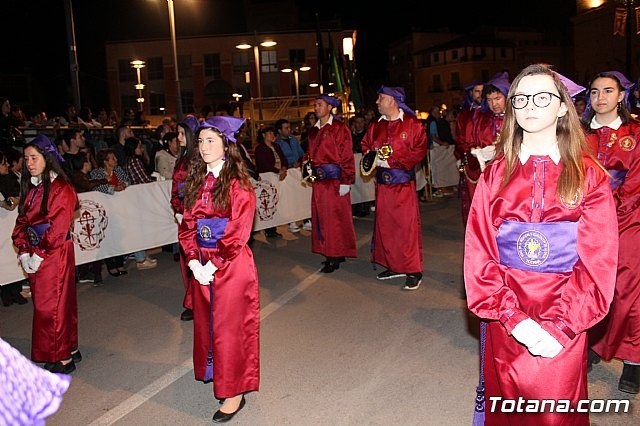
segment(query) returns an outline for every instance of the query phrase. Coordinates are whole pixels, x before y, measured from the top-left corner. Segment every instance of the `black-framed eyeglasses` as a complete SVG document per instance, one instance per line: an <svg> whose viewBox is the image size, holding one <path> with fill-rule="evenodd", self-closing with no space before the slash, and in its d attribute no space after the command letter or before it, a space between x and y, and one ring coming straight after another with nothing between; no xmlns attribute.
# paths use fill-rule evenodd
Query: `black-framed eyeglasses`
<svg viewBox="0 0 640 426"><path fill-rule="evenodd" d="M532 98L534 105L540 108L544 108L550 105L551 102L554 96L560 100L562 100L560 96L550 92L541 92L531 95L526 95L522 94L511 96L511 103L514 109L522 109L526 107L529 103L529 99Z"/></svg>

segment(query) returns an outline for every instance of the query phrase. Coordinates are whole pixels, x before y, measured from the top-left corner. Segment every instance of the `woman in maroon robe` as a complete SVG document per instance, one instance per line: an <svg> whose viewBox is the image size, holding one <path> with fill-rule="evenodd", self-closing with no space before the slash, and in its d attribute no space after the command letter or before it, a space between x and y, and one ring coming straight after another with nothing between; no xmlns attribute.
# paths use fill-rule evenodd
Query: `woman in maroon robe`
<svg viewBox="0 0 640 426"><path fill-rule="evenodd" d="M74 213L78 206L77 194L60 166L64 161L58 153L54 144L45 136L40 134L24 148L24 166L21 178L21 192L18 215L12 237L23 269L28 273L34 309L31 356L33 362L45 362L44 368L52 372L68 374L76 369L75 362L80 361L82 356L78 350L77 305L74 244L69 235Z"/></svg>
<svg viewBox="0 0 640 426"><path fill-rule="evenodd" d="M184 187L187 175L188 166L195 150L194 145L194 134L199 125L198 120L192 116L187 116L182 122L178 124L178 140L180 147L180 153L172 175L171 204L178 225L182 223L184 212ZM190 279L190 271L186 264L186 260L183 251L179 249L178 258L181 270L185 292L183 303L184 310L181 314L180 319L184 321L188 321L193 320L193 316Z"/></svg>
<svg viewBox="0 0 640 426"><path fill-rule="evenodd" d="M258 277L252 253L247 244L252 230L256 201L254 191L234 135L245 120L227 116L216 116L203 121L196 135L198 154L191 160L185 185L185 204L184 217L178 233L179 241L185 253L187 264L193 273L192 294L194 321L194 362L195 378L206 382L213 380L215 397L224 401L222 406L213 416L213 422L229 421L245 404L244 394L259 389L259 327L260 315Z"/></svg>
<svg viewBox="0 0 640 426"><path fill-rule="evenodd" d="M615 277L615 261L618 247L615 211L606 173L596 160L585 153L586 141L568 91L558 76L545 65L535 64L526 68L515 78L510 89L504 124L497 146L497 156L479 179L466 228L464 274L469 309L486 323L486 349L484 353L485 412L487 425L589 425L588 413L578 412L578 400L587 399L586 357L587 347L587 330L606 315L613 296ZM539 408L540 400L554 400L555 410ZM509 404L523 399L523 411L509 410ZM563 406L561 400L569 401L570 407Z"/></svg>
<svg viewBox="0 0 640 426"><path fill-rule="evenodd" d="M590 333L594 351L606 360L617 358L624 361L623 371L619 381L619 391L636 394L640 391L640 274L637 255L640 249L640 148L637 144L640 140L640 123L631 117L626 106L625 93L632 85L621 73L615 71L598 74L592 81L590 90L591 111L588 117L589 126L587 139L592 150L603 165L611 174L610 185L616 205L619 237L619 250L615 294L610 313L604 321ZM590 364L599 360L590 353Z"/></svg>

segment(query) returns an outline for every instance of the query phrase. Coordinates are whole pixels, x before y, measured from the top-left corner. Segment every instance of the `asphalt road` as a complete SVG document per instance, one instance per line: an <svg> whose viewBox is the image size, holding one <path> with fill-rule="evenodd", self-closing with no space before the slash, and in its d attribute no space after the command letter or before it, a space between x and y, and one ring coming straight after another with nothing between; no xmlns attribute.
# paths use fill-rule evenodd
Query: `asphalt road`
<svg viewBox="0 0 640 426"><path fill-rule="evenodd" d="M257 232L252 246L259 270L261 293L261 391L247 395L247 405L232 421L238 425L471 425L477 378L478 357L477 324L469 315L462 294L462 265L463 231L459 211L460 199L452 198L421 205L424 248L424 280L418 291L401 291L404 280L377 281L368 257L373 217L354 219L358 244L358 259L344 262L338 271L327 275L319 273L322 257L311 254L309 232L290 234L284 225L278 229L284 238L268 242ZM127 276L116 278L107 275L101 288L78 283L80 346L83 356L59 411L46 422L50 426L101 425L208 425L218 407L210 386L194 380L191 360L193 323L179 321L183 291L178 265L169 252L158 252L159 267L139 272L132 265ZM0 336L22 352L29 355L32 304L0 308ZM596 365L590 376L590 399L632 397L616 390L622 366L618 361ZM591 414L593 425L635 425L640 423L639 397L631 398L631 414Z"/></svg>

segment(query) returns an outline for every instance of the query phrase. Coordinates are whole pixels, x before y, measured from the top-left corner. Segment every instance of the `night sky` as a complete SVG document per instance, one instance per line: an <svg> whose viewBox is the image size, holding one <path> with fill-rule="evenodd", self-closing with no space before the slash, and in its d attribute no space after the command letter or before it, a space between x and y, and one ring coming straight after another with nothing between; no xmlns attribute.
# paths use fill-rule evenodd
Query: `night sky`
<svg viewBox="0 0 640 426"><path fill-rule="evenodd" d="M322 2L299 0L300 16L313 22L316 9L322 18L341 19L343 28L354 27L359 31L358 67L363 79L383 80L387 72L377 61L376 67L369 55L377 50L362 48L368 46L379 46L415 30L433 30L446 27L455 32L471 31L481 25L524 26L536 29L553 28L563 31L566 41L570 33L570 19L575 9L575 1L538 0L534 3L495 1L484 1L484 6L477 1L406 1L397 3L407 7L378 8L370 2L326 0ZM1 0L0 12L4 22L10 22L5 27L5 53L0 56L0 74L9 74L29 70L32 75L34 105L25 105L27 112L31 109L44 109L52 115L59 113L65 104L71 101L69 60L63 0L43 0L26 2L22 0ZM166 0L74 0L74 6L82 101L95 111L107 106L104 44L106 40L168 37L168 17ZM175 0L177 36L240 33L248 31L244 23L242 1L221 0ZM17 102L25 102L20 93L0 93ZM274 21L274 30L278 30L278 23ZM523 4L529 9L523 13Z"/></svg>

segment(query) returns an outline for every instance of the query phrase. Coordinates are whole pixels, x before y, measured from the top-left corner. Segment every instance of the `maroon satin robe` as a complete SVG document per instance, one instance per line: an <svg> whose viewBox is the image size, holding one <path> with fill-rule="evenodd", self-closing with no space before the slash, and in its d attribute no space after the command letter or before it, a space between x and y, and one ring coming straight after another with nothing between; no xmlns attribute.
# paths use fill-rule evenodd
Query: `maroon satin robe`
<svg viewBox="0 0 640 426"><path fill-rule="evenodd" d="M605 168L612 171L628 170L624 183L612 190L617 210L619 239L618 267L615 293L610 313L604 321L595 328L591 334L591 341L596 342L592 347L605 361L614 358L640 363L640 265L637 254L640 250L640 146L640 124L634 122L614 130L608 127L603 127L589 133L587 138L591 148Z"/></svg>
<svg viewBox="0 0 640 426"><path fill-rule="evenodd" d="M511 181L500 192L505 166L504 158L494 160L479 179L466 228L464 274L469 309L481 319L488 322L484 366L486 389L486 425L589 425L588 414L570 413L512 413L490 412L490 397L509 399L569 399L574 407L578 400L587 398L587 338L586 331L606 315L613 296L616 269L610 266L615 262L618 247L615 210L606 174L591 159L585 159L585 189L580 199L565 201L556 196L556 187L562 167L561 163L557 165L547 156L531 156L523 166L518 160ZM570 272L539 272L507 267L501 264L496 237L504 220L520 222L577 222L577 261ZM535 320L564 347L554 359L534 356L511 335L513 328L527 317ZM553 256L553 241L548 256Z"/></svg>
<svg viewBox="0 0 640 426"><path fill-rule="evenodd" d="M172 175L171 204L174 214L180 214L184 215L184 205L183 196L184 186L187 176L188 161L184 158L178 159L178 161ZM183 283L185 290L185 295L183 299L183 307L186 309L192 309L193 305L192 300L190 281L191 272L186 263L184 252L180 249L179 253L180 257L179 261Z"/></svg>
<svg viewBox="0 0 640 426"><path fill-rule="evenodd" d="M351 185L355 180L355 166L350 129L342 122L334 118L331 124L326 124L320 128L312 127L308 133L310 157L315 167L330 164L337 164L341 170L341 178L337 179L316 180L312 186L312 252L329 257L357 257L356 239L352 215L350 192L343 196L339 196L339 185Z"/></svg>
<svg viewBox="0 0 640 426"><path fill-rule="evenodd" d="M456 121L456 132L455 149L456 157L464 163L466 163L460 187L460 194L461 200L463 225L466 225L468 215L475 187L475 183L468 180L476 181L480 173L480 166L476 157L470 154L470 150L479 146L476 122L482 113L479 106L474 106L471 108L463 109L459 114Z"/></svg>
<svg viewBox="0 0 640 426"><path fill-rule="evenodd" d="M41 215L40 208L43 192L42 183L29 189L25 203L25 216L18 215L12 236L13 242L18 250L18 255L25 253L36 254L44 259L36 273L29 274L29 279L34 310L32 333L31 359L35 362L46 362L51 363L69 359L72 350L78 348L78 332L77 297L75 279L75 256L73 239L68 238L73 218L78 202L76 192L70 183L58 177L52 181L48 199L48 215ZM49 228L45 230L38 246L31 246L27 231L28 226L48 222Z"/></svg>
<svg viewBox="0 0 640 426"><path fill-rule="evenodd" d="M260 373L259 344L259 331L260 313L258 276L252 253L247 244L252 228L256 202L253 188L241 188L237 180L233 180L230 189L230 207L223 211L214 207L211 200L216 180L210 172L206 177L195 204L191 209L185 209L183 222L179 229L179 240L188 261L196 259L204 265L210 260L218 269L211 286L202 285L191 277L194 320L194 348L193 352L195 379L204 380L207 356L210 344L210 315L213 314L213 351L214 391L216 398L228 398L243 393L258 390ZM196 245L197 218L229 218L225 229L215 248L204 248ZM210 291L213 291L213 304L210 298Z"/></svg>
<svg viewBox="0 0 640 426"><path fill-rule="evenodd" d="M400 273L421 273L423 269L422 242L422 233L418 200L415 180L399 184L376 184L375 193L376 204L375 223L372 246L372 262L379 264L392 271ZM414 170L427 153L427 137L421 122L414 117L404 114L403 118L390 121L384 119L370 124L361 143L363 153L380 148L383 144L391 144L393 153L387 161L392 169Z"/></svg>

